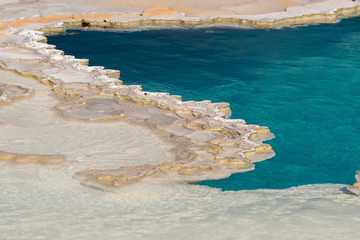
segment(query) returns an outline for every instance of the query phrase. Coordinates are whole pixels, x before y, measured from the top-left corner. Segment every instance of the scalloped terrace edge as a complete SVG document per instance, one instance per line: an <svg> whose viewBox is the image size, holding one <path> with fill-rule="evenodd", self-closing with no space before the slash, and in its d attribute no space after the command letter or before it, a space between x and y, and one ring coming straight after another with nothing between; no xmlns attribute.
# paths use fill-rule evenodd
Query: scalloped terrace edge
<svg viewBox="0 0 360 240"><path fill-rule="evenodd" d="M68 83L45 74L40 70L33 72L22 70L20 65L9 67L8 64L14 64L14 59L0 61L0 66L4 69L15 71L25 76L31 76L52 87L60 103L56 108L63 114L74 118L73 111L86 108L90 102L86 100L99 101L113 99L115 103L127 102L135 106L156 107L163 111L163 116L169 116L174 119L170 124L160 127L153 124L143 123L149 120L124 114L109 114L104 117L80 120L107 120L130 117L129 120L148 127L174 145L174 161L163 163L157 166L145 165L106 170L92 170L76 173L75 177L84 183L97 186L108 186L117 187L147 179L168 179L189 182L193 182L227 177L232 173L253 170L253 162L264 160L274 156L271 146L262 142L274 137L268 128L255 125L246 125L243 120L228 120L231 112L228 103L213 103L209 101L195 102L191 101L183 102L180 96L171 96L166 93L152 93L142 91L141 86L125 86L117 79L120 71L110 70L105 70L101 67L87 67L88 60L76 59L72 56L63 56L63 52L46 43L45 34L60 34L67 28L91 27L102 28L132 28L148 26L181 26L192 27L206 25L226 24L264 28L277 28L322 23L336 23L339 19L357 16L360 14L360 5L355 7L339 9L330 14L312 14L269 21L265 21L231 18L218 18L194 20L172 19L143 19L135 21L112 21L108 19L99 20L99 16L91 19L92 14L82 15L59 15L55 21L62 22L61 26L48 26L49 22L41 22L46 26L38 28L38 32L31 30L21 30L16 33L17 37L22 37L22 43L16 47L36 50L44 59L36 59L30 60L16 59L15 62L22 64L40 64L44 62L48 63L53 67L60 63L73 68L77 71L96 73L95 79L101 82L78 83L74 82ZM20 28L32 23L30 19L21 19L9 22L2 30L6 30L12 22L18 21L17 27ZM183 134L184 130L191 132ZM165 129L172 126L172 130ZM69 17L74 20L67 20Z"/></svg>
<svg viewBox="0 0 360 240"><path fill-rule="evenodd" d="M63 115L74 119L89 121L115 120L121 118L135 124L148 127L156 134L173 146L174 161L166 162L156 166L150 165L145 165L106 170L92 170L76 173L75 177L83 183L97 187L101 185L117 187L136 182L140 180L154 178L178 181L193 182L227 177L232 173L253 170L253 162L260 161L275 156L271 146L261 142L273 138L268 128L255 125L246 125L243 120L226 119L232 114L228 103L212 103L208 101L197 102L193 101L183 102L180 96L171 96L167 93L155 93L142 91L141 86L135 85L126 86L118 79L113 77L120 77L120 72L115 70L106 70L102 67L87 67L88 59L77 59L58 50L47 44L42 32L30 30L21 30L15 35L22 38L22 43L17 43L18 48L36 50L44 59L0 59L0 67L6 70L14 71L26 77L32 77L51 87L60 103L55 108ZM60 66L63 70L69 68L87 75L89 82L66 82L49 74L44 74L43 70L56 69ZM124 103L133 108L140 108L139 111L147 110L155 107L155 111L159 116L149 116L141 117L125 111L127 110L120 105ZM98 118L99 111L88 106L104 103L110 106L117 111L101 112L102 116ZM29 162L24 161L13 161L17 163L39 163L32 158ZM85 115L78 110L87 110ZM158 117L161 123L157 124ZM9 45L14 48L14 43Z"/></svg>

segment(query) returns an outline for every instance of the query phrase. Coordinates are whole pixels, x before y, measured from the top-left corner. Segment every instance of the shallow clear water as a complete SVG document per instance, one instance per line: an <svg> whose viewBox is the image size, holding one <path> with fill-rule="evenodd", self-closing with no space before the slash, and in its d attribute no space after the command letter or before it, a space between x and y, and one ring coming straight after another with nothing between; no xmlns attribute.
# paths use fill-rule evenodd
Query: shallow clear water
<svg viewBox="0 0 360 240"><path fill-rule="evenodd" d="M222 28L218 27L194 29L176 29L114 32L90 31L68 31L65 35L49 36L48 41L64 51L79 58L90 58L90 65L98 65L121 70L121 79L126 84L141 84L146 91L162 91L183 96L185 100L208 100L230 102L234 118L245 119L248 123L268 126L277 137L270 141L277 155L272 159L256 164L255 171L232 175L229 179L201 183L210 186L230 190L269 188L278 189L306 184L327 183L353 183L355 170L360 169L360 69L360 18L353 18L334 25L322 25L274 30Z"/></svg>

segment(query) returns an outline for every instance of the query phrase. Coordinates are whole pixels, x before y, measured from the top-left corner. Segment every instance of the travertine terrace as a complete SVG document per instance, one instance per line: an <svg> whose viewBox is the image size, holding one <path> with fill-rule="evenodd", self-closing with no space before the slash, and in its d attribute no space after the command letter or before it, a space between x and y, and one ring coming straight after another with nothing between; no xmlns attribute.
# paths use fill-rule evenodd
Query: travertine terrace
<svg viewBox="0 0 360 240"><path fill-rule="evenodd" d="M120 72L116 70L107 70L102 67L89 67L87 59L77 59L73 56L66 55L55 47L47 44L45 34L54 34L63 32L67 28L93 27L108 28L123 28L167 26L178 26L193 27L201 25L226 24L267 28L273 28L318 23L336 23L340 18L357 16L360 12L360 3L351 1L311 1L310 5L299 1L279 1L285 11L255 14L248 10L250 15L240 14L244 9L225 7L211 11L190 7L166 5L157 5L135 11L124 8L125 13L90 13L86 11L70 10L64 8L51 10L51 4L44 15L19 19L18 15L0 22L0 65L3 69L15 71L25 76L32 77L51 87L58 101L56 108L60 115L73 119L88 121L127 121L147 127L173 146L173 160L157 165L144 165L133 167L121 167L114 169L92 169L76 173L75 177L81 181L93 184L118 187L129 183L152 178L191 182L227 177L232 173L252 170L254 161L262 161L275 155L271 146L262 142L273 138L272 134L267 127L246 124L244 120L230 119L231 111L228 103L182 101L180 96L172 96L166 93L144 92L140 86L126 86L119 80ZM8 84L0 87L0 99L8 103L13 97L31 94L31 90L23 86ZM33 5L7 4L2 12L20 7L28 7ZM37 162L30 158L22 157L23 161ZM2 155L13 156L1 148Z"/></svg>
<svg viewBox="0 0 360 240"><path fill-rule="evenodd" d="M210 101L196 102L191 101L183 102L180 96L171 96L165 93L152 93L142 91L140 86L125 86L117 79L110 77L119 76L119 71L105 70L101 67L91 67L85 66L86 60L78 60L71 56L63 56L61 51L52 49L49 45L40 42L45 39L40 32L23 30L14 35L20 43L27 47L18 52L16 59L6 58L1 58L1 66L5 69L16 71L26 76L32 76L44 83L51 86L59 101L56 108L63 116L86 121L97 121L121 119L149 127L166 141L173 144L174 161L164 163L156 166L151 165L105 170L93 170L77 173L76 177L87 182L93 180L99 183L116 186L149 177L166 177L171 176L172 180L199 181L207 179L224 177L234 172L247 171L253 169L253 162L272 157L274 153L269 145L261 143L264 139L271 139L272 135L267 128L253 125L246 125L243 120L233 120L227 119L231 114L228 103L211 103Z"/></svg>

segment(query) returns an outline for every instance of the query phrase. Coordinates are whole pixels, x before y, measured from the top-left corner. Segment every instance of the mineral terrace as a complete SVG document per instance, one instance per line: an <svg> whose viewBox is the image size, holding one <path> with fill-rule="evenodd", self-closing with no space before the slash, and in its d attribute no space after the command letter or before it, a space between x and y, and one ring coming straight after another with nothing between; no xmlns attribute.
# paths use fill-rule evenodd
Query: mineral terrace
<svg viewBox="0 0 360 240"><path fill-rule="evenodd" d="M58 102L56 109L62 117L80 120L85 124L89 121L126 121L148 127L156 134L172 145L173 161L155 165L144 165L132 167L119 167L115 169L92 169L76 173L75 177L83 182L103 186L116 187L146 179L164 179L178 181L192 182L226 177L233 173L252 170L255 162L264 160L275 156L271 146L262 142L274 137L268 128L255 125L247 125L244 120L230 119L231 111L228 103L213 103L209 101L182 101L180 96L176 96L165 93L145 92L137 85L123 85L119 78L121 73L117 70L110 70L95 66L89 67L87 59L77 59L73 56L66 55L54 46L47 44L45 35L61 33L67 28L129 28L149 26L178 26L193 27L201 25L226 24L267 28L274 28L319 23L334 23L342 18L360 15L360 2L344 0L310 1L276 1L276 5L271 12L253 13L252 4L264 1L249 1L247 13L244 3L236 6L223 6L215 9L211 4L207 8L195 6L162 5L165 1L149 1L158 5L141 8L141 3L135 10L128 6L118 7L114 1L106 2L114 5L119 12L107 10L107 13L87 13L96 8L96 3L90 1L87 11L66 7L60 4L56 9L50 0L40 6L48 6L39 12L35 11L38 1L22 2L5 4L0 11L3 15L0 25L0 65L3 69L17 72L23 76L32 77L51 87ZM60 163L65 161L65 155L24 155L6 152L6 149L0 149L0 160L21 163ZM29 96L34 93L31 88L9 83L0 86L0 104L9 104L16 98ZM26 17L22 18L17 14L21 8ZM31 15L31 11L38 13L38 17ZM70 1L76 4L81 5L81 1Z"/></svg>

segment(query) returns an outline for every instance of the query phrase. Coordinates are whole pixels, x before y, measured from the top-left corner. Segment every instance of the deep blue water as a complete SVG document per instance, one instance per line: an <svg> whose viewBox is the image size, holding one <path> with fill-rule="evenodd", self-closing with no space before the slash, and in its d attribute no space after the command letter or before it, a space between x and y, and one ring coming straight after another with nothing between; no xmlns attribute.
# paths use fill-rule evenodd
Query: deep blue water
<svg viewBox="0 0 360 240"><path fill-rule="evenodd" d="M195 29L184 29L150 30L131 32L69 31L63 35L48 37L48 41L64 51L79 58L89 58L91 65L98 65L121 70L121 79L126 84L141 84L146 91L163 91L183 96L183 100L202 100L207 99L217 102L230 102L233 114L232 118L246 119L247 123L268 126L277 137L270 141L277 155L272 159L256 164L255 171L232 175L227 179L200 183L210 186L230 190L269 188L277 189L306 184L327 183L353 184L355 171L360 169L360 18L344 20L336 25L321 25L273 30L222 28L218 27Z"/></svg>

